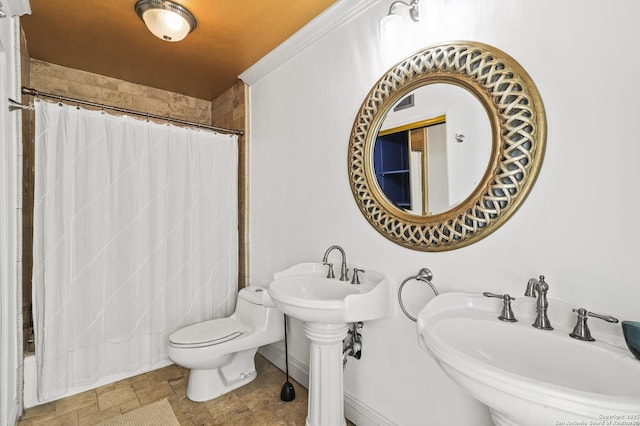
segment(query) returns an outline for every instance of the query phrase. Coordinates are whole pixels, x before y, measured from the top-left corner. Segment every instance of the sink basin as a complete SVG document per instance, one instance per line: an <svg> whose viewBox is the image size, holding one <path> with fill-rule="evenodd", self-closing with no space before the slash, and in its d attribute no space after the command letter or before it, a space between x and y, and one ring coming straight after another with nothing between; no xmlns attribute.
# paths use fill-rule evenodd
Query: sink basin
<svg viewBox="0 0 640 426"><path fill-rule="evenodd" d="M502 301L484 297L480 294L448 293L431 300L419 314L417 326L420 346L430 354L450 377L464 388L474 397L489 407L494 421L498 425L552 425L578 421L591 421L624 420L638 423L640 419L640 364L625 347L619 325L599 325L596 318L589 321L596 342L585 342L568 337L575 324L575 315L571 315L571 305L550 299L549 314L554 331L542 331L531 326L535 317L535 299L521 297L511 305L519 321L515 323L502 322L496 318L500 312Z"/></svg>
<svg viewBox="0 0 640 426"><path fill-rule="evenodd" d="M353 284L335 279L326 279L328 268L320 263L302 263L274 275L274 279L269 286L268 293L278 309L285 314L304 322L304 334L310 341L309 391L306 426L346 426L344 415L343 372L343 340L347 335L349 328L348 323L372 320L390 316L392 312L394 298L390 281L378 272L368 270L360 273L360 284ZM353 272L353 265L348 267Z"/></svg>
<svg viewBox="0 0 640 426"><path fill-rule="evenodd" d="M274 274L274 279L268 289L269 294L279 310L290 316L306 322L327 323L339 324L383 318L391 315L393 299L391 282L379 273L374 271L360 272L360 278L361 284L355 285L349 282L326 278L327 267L319 263L302 263L294 266L284 271Z"/></svg>

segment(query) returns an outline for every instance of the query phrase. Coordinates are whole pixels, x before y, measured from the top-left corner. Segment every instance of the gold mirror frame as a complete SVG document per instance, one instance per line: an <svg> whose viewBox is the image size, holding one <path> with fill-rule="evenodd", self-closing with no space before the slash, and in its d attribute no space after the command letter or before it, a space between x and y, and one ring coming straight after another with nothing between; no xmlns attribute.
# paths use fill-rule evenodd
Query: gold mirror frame
<svg viewBox="0 0 640 426"><path fill-rule="evenodd" d="M534 83L524 69L509 55L491 46L476 42L458 41L430 46L414 54L391 68L373 87L363 102L353 125L348 152L348 170L352 192L362 213L376 230L391 241L413 250L428 251L442 251L460 248L486 237L502 225L520 206L530 191L537 177L544 155L546 140L546 121L543 103ZM447 211L429 216L419 216L400 209L391 203L380 189L373 168L373 149L379 129L387 113L396 102L418 87L437 83L453 84L469 90L483 105L490 120L492 132L492 148L488 166L483 177L470 195L459 204Z"/></svg>

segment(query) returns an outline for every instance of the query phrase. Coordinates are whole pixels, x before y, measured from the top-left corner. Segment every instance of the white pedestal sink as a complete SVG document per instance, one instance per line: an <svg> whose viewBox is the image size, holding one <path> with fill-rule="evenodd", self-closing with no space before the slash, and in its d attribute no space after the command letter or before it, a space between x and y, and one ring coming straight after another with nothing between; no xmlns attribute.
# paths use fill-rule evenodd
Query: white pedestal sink
<svg viewBox="0 0 640 426"><path fill-rule="evenodd" d="M484 298L481 294L449 293L431 300L418 315L418 333L420 346L433 356L446 373L474 397L489 406L495 425L532 425L588 424L595 425L618 424L640 424L640 363L626 348L619 325L606 324L595 319L588 321L596 342L585 342L568 337L576 321L570 305L554 300L549 301L549 315L554 331L543 331L532 327L535 310L534 299L522 297L512 304L514 312L519 321L515 323L502 322L496 318L501 311L501 300Z"/></svg>
<svg viewBox="0 0 640 426"><path fill-rule="evenodd" d="M335 279L326 279L327 268L319 263L303 263L276 274L268 289L269 294L279 310L292 317L303 321L305 334L310 340L310 360L307 426L337 426L345 424L343 402L342 342L347 335L349 323L383 318L391 315L393 304L393 294L391 282L378 272L368 270L360 275L361 284L357 285Z"/></svg>

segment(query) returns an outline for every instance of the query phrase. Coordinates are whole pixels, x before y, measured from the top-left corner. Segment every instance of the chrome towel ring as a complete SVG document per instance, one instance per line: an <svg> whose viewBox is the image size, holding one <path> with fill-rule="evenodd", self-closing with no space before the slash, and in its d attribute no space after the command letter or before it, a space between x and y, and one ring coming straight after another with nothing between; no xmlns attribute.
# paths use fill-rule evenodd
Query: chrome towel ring
<svg viewBox="0 0 640 426"><path fill-rule="evenodd" d="M433 277L433 273L427 268L421 268L417 275L408 277L402 282L398 289L398 298L399 304L402 310L407 317L413 321L417 323L417 319L408 313L404 306L402 299L402 291L404 286L408 281L412 280L416 280L421 281L429 285L437 297L439 295L438 291L431 281Z"/></svg>

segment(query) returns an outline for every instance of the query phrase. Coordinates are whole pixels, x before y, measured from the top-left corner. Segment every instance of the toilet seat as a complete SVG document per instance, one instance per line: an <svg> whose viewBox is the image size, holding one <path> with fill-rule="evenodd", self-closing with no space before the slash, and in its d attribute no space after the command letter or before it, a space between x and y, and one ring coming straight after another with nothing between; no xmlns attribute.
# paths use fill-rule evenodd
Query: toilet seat
<svg viewBox="0 0 640 426"><path fill-rule="evenodd" d="M187 348L198 348L216 345L236 339L246 333L250 331L245 325L233 318L221 318L194 324L181 329L173 333L169 337L169 344L176 347Z"/></svg>

